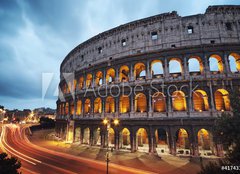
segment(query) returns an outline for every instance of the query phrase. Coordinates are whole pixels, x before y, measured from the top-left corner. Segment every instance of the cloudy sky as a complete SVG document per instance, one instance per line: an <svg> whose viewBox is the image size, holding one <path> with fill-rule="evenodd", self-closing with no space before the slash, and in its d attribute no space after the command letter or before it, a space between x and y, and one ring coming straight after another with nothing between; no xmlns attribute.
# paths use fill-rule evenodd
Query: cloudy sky
<svg viewBox="0 0 240 174"><path fill-rule="evenodd" d="M0 96L0 104L10 109L16 108L20 109L27 108L31 109L42 106L55 108L56 96L54 95L59 79L59 70L60 64L68 52L80 43L97 34L113 27L135 20L157 14L176 10L182 16L200 13L204 13L208 5L229 4L240 4L240 0L167 0L87 0L83 1L79 0L0 0ZM45 97L42 97L42 77L47 78L50 83Z"/></svg>

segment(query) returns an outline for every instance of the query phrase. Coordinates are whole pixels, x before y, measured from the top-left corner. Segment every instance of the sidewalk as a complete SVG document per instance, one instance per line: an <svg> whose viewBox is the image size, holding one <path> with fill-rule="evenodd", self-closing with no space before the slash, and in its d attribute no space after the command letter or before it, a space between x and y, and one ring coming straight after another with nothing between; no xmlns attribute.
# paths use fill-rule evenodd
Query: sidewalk
<svg viewBox="0 0 240 174"><path fill-rule="evenodd" d="M189 162L189 158L182 158L169 155L162 155L161 158L156 155L149 155L145 153L140 152L130 153L131 152L117 151L119 152L113 151L110 162L126 166L140 169L154 172L164 174L193 174L197 173L200 169L200 165L195 163ZM53 134L53 130L42 130L33 132L33 135L28 138L33 143L39 146L47 148L52 150L66 153L74 155L88 158L103 161L105 160L106 149L101 149L98 147L90 147L86 145L72 144L67 144L61 141L51 140L51 134Z"/></svg>

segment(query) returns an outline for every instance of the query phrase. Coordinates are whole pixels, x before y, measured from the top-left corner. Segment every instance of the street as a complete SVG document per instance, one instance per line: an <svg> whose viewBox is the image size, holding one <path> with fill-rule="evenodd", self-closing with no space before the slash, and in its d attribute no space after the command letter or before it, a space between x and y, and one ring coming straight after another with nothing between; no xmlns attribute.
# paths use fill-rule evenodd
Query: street
<svg viewBox="0 0 240 174"><path fill-rule="evenodd" d="M0 139L1 145L1 149L11 155L18 157L22 164L21 171L25 174L27 173L32 174L38 173L43 174L41 173L48 174L61 174L59 173L74 174L78 173L85 174L90 174L92 173L97 174L106 173L106 162L102 161L98 161L70 155L54 151L37 146L31 143L28 139L25 133L27 126L21 126L13 124L3 125ZM133 168L123 166L110 163L109 168L109 173L112 174L128 174L139 173L137 174L146 173L152 173L150 172L144 171Z"/></svg>

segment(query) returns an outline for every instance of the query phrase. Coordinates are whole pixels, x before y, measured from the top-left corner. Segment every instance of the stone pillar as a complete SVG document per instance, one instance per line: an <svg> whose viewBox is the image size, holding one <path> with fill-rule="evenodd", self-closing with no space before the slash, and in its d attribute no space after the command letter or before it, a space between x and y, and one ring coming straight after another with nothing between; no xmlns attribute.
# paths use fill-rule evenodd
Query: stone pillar
<svg viewBox="0 0 240 174"><path fill-rule="evenodd" d="M149 89L148 94L148 98L147 96L148 100L148 116L151 117L152 117L152 112L153 114L152 107L152 102L151 89Z"/></svg>
<svg viewBox="0 0 240 174"><path fill-rule="evenodd" d="M115 72L116 73L115 78L115 83L118 83L119 81L119 69L120 68L116 67Z"/></svg>
<svg viewBox="0 0 240 174"><path fill-rule="evenodd" d="M115 103L115 117L118 117L119 115L119 97L116 97L114 101Z"/></svg>
<svg viewBox="0 0 240 174"><path fill-rule="evenodd" d="M83 144L84 131L84 129L82 127L80 131L81 132L80 135L80 144Z"/></svg>
<svg viewBox="0 0 240 174"><path fill-rule="evenodd" d="M77 118L76 117L77 105L77 99L74 95L74 100L73 98L74 102L73 100L74 104L74 110L73 119Z"/></svg>
<svg viewBox="0 0 240 174"><path fill-rule="evenodd" d="M224 61L224 66L225 64L224 69L224 71L226 75L227 76L232 73L230 68L228 55L226 54L228 53L224 52L224 59L223 57Z"/></svg>
<svg viewBox="0 0 240 174"><path fill-rule="evenodd" d="M152 79L151 67L150 64L149 60L147 60L147 64L146 75L146 79Z"/></svg>
<svg viewBox="0 0 240 174"><path fill-rule="evenodd" d="M191 130L191 134L190 138L191 136L190 141L190 153L191 155L197 157L195 156L199 156L199 150L198 146L197 133L192 126Z"/></svg>
<svg viewBox="0 0 240 174"><path fill-rule="evenodd" d="M81 114L83 118L85 115L85 100L82 100L82 104L81 102L82 106L81 105L82 109L82 111Z"/></svg>
<svg viewBox="0 0 240 174"><path fill-rule="evenodd" d="M149 153L156 153L156 140L154 130L151 126L150 129L150 135L148 136L149 140Z"/></svg>
<svg viewBox="0 0 240 174"><path fill-rule="evenodd" d="M101 129L100 133L101 137L101 148L104 148L105 146L105 134L103 130Z"/></svg>
<svg viewBox="0 0 240 174"><path fill-rule="evenodd" d="M130 81L134 81L134 69L133 64L130 64Z"/></svg>
<svg viewBox="0 0 240 174"><path fill-rule="evenodd" d="M103 73L103 85L106 85L106 70L104 68Z"/></svg>
<svg viewBox="0 0 240 174"><path fill-rule="evenodd" d="M135 134L134 130L129 130L131 131L130 136L131 152L135 152L136 150L136 132Z"/></svg>
<svg viewBox="0 0 240 174"><path fill-rule="evenodd" d="M90 133L89 142L89 146L92 146L94 141L93 142L94 135L93 128L90 128Z"/></svg>
<svg viewBox="0 0 240 174"><path fill-rule="evenodd" d="M169 129L170 135L168 136L169 140L168 142L169 142L170 155L171 154L175 156L176 154L176 139L174 131L170 126L170 131Z"/></svg>
<svg viewBox="0 0 240 174"><path fill-rule="evenodd" d="M188 60L186 56L184 56L184 70L183 70L185 73L185 79L188 79L189 77L189 65Z"/></svg>
<svg viewBox="0 0 240 174"><path fill-rule="evenodd" d="M95 81L95 73L93 73L92 76L92 83L91 87L94 88L96 86Z"/></svg>
<svg viewBox="0 0 240 174"><path fill-rule="evenodd" d="M94 116L94 99L90 99L91 107L90 116L91 114L93 118Z"/></svg>
<svg viewBox="0 0 240 174"><path fill-rule="evenodd" d="M83 89L86 89L86 79L87 81L86 77L87 77L85 73L84 72L83 79Z"/></svg>
<svg viewBox="0 0 240 174"><path fill-rule="evenodd" d="M101 117L104 118L105 114L105 105L106 99L105 98L101 98L102 104L102 110Z"/></svg>
<svg viewBox="0 0 240 174"><path fill-rule="evenodd" d="M214 96L212 86L212 82L211 81L207 82L209 83L210 94L211 100L211 111L216 111L215 107Z"/></svg>
<svg viewBox="0 0 240 174"><path fill-rule="evenodd" d="M119 150L119 131L117 131L119 130L115 131L115 149L118 150Z"/></svg>
<svg viewBox="0 0 240 174"><path fill-rule="evenodd" d="M210 74L210 69L208 56L204 54L204 71L206 75L206 77L210 76L211 72Z"/></svg>
<svg viewBox="0 0 240 174"><path fill-rule="evenodd" d="M130 96L131 109L131 113L134 113L135 111L135 101L134 103L135 99L134 94L132 92Z"/></svg>
<svg viewBox="0 0 240 174"><path fill-rule="evenodd" d="M166 57L164 60L164 70L165 78L169 78L169 73L170 75L169 68L169 63Z"/></svg>

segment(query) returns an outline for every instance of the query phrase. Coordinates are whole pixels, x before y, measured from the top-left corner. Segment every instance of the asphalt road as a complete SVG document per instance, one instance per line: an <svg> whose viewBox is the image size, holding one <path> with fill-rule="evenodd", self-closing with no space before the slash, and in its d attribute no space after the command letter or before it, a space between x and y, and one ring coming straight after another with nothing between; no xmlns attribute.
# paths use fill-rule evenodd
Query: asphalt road
<svg viewBox="0 0 240 174"><path fill-rule="evenodd" d="M1 149L11 155L19 158L22 164L21 170L23 174L34 174L38 173L43 174L101 174L106 174L106 162L99 161L75 156L50 150L45 148L40 147L31 143L28 139L25 132L28 127L26 126L21 126L13 124L9 124L7 125L3 125L0 140ZM109 166L109 174L145 174L152 173L145 171L110 163Z"/></svg>

